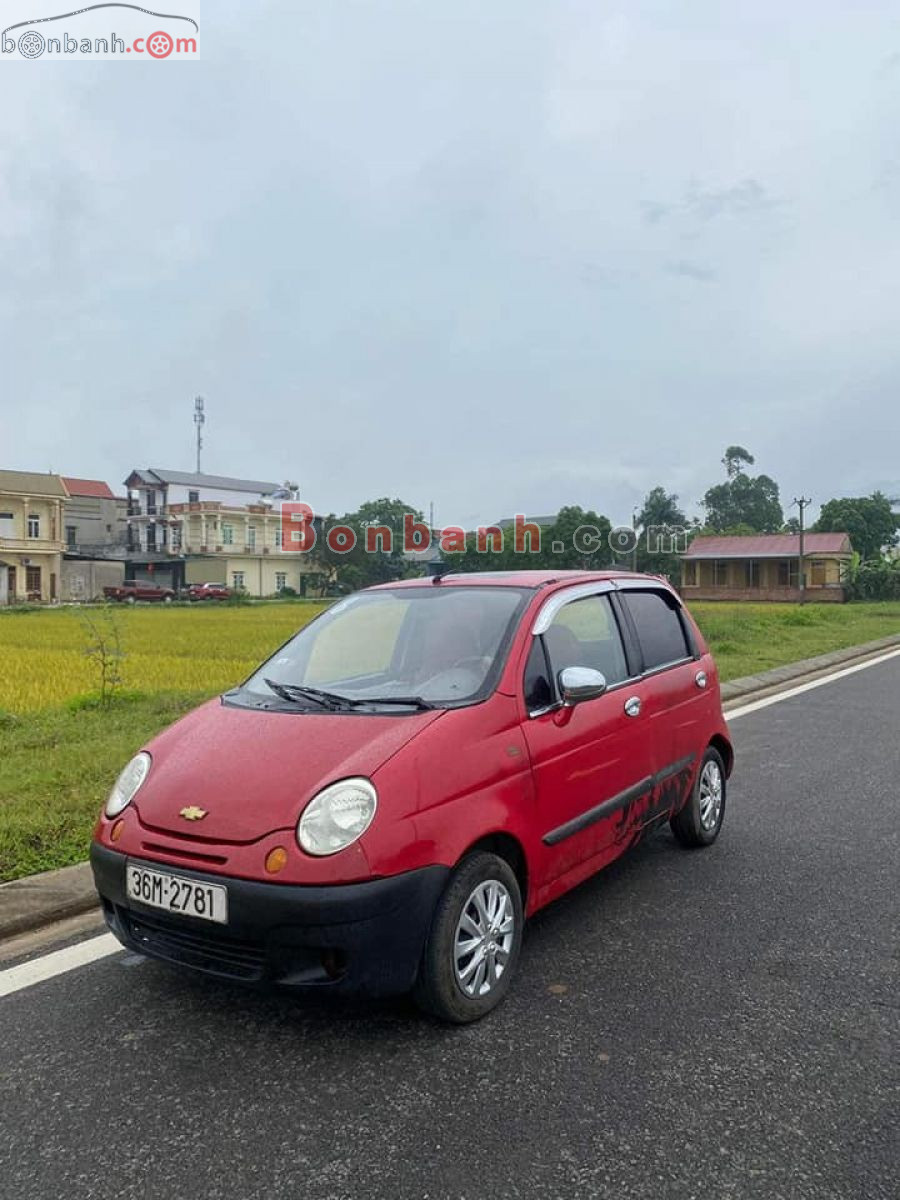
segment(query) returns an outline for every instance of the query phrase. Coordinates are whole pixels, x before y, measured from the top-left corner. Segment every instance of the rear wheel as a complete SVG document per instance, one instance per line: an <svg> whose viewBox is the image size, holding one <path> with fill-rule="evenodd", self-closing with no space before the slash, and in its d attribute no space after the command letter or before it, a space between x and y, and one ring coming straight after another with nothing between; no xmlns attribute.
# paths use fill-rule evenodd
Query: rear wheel
<svg viewBox="0 0 900 1200"><path fill-rule="evenodd" d="M475 852L460 863L436 906L413 997L422 1009L443 1020L462 1025L479 1019L496 1007L508 992L520 951L524 918L520 888L514 872L500 856L485 852Z"/></svg>
<svg viewBox="0 0 900 1200"><path fill-rule="evenodd" d="M707 747L689 801L670 822L674 835L681 844L690 847L704 847L712 844L719 834L724 817L726 797L726 774L722 757L714 747Z"/></svg>

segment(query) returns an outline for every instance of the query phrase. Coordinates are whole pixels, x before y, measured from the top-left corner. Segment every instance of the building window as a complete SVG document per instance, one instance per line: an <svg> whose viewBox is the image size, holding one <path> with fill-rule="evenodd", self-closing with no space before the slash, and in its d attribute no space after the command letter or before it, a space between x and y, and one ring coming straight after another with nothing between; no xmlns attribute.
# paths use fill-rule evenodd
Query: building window
<svg viewBox="0 0 900 1200"><path fill-rule="evenodd" d="M786 587L795 588L799 586L799 580L798 563L796 559L778 561L778 580L779 586Z"/></svg>
<svg viewBox="0 0 900 1200"><path fill-rule="evenodd" d="M41 589L41 568L36 566L26 566L26 591L29 596L35 595L40 599Z"/></svg>
<svg viewBox="0 0 900 1200"><path fill-rule="evenodd" d="M189 490L188 495L188 503L199 503L199 491L195 490Z"/></svg>
<svg viewBox="0 0 900 1200"><path fill-rule="evenodd" d="M698 581L697 576L697 569L698 565L696 561L683 562L683 584L686 586L697 586Z"/></svg>
<svg viewBox="0 0 900 1200"><path fill-rule="evenodd" d="M27 530L29 538L40 538L40 518L38 514L29 514L27 522Z"/></svg>
<svg viewBox="0 0 900 1200"><path fill-rule="evenodd" d="M239 590L243 589L245 585L245 575L243 571L236 571L232 573L232 584L235 590Z"/></svg>
<svg viewBox="0 0 900 1200"><path fill-rule="evenodd" d="M281 591L287 586L287 577L286 572L275 572L275 581L276 591Z"/></svg>
<svg viewBox="0 0 900 1200"><path fill-rule="evenodd" d="M77 540L77 527L68 525L65 527L66 539L66 544L69 548L73 548L76 544Z"/></svg>
<svg viewBox="0 0 900 1200"><path fill-rule="evenodd" d="M252 525L248 525L246 532L246 537L247 539L246 544L248 549L255 549L256 543L256 527Z"/></svg>
<svg viewBox="0 0 900 1200"><path fill-rule="evenodd" d="M222 528L222 543L226 545L232 545L234 541L234 529L231 524L223 523Z"/></svg>
<svg viewBox="0 0 900 1200"><path fill-rule="evenodd" d="M719 587L724 587L728 586L728 574L729 564L727 560L715 560L713 566L713 578L714 586Z"/></svg>
<svg viewBox="0 0 900 1200"><path fill-rule="evenodd" d="M810 582L811 586L825 586L826 582L826 564L824 560L812 560L810 567L811 571L810 578Z"/></svg>
<svg viewBox="0 0 900 1200"><path fill-rule="evenodd" d="M760 585L760 565L758 560L747 560L744 565L745 567L745 586L748 588L758 588Z"/></svg>
<svg viewBox="0 0 900 1200"><path fill-rule="evenodd" d="M181 547L182 541L182 527L179 525L174 525L171 530L171 548L178 551Z"/></svg>
<svg viewBox="0 0 900 1200"><path fill-rule="evenodd" d="M146 494L146 510L148 515L156 515L156 492L153 490L148 490Z"/></svg>
<svg viewBox="0 0 900 1200"><path fill-rule="evenodd" d="M274 532L274 544L276 548L281 549L282 547L282 525L280 519L276 525Z"/></svg>

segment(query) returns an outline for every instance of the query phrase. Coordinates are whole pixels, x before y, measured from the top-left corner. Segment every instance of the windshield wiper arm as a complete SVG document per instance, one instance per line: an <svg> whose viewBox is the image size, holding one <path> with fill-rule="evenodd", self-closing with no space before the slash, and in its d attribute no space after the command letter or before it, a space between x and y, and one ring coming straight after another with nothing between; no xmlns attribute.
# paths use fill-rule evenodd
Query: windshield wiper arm
<svg viewBox="0 0 900 1200"><path fill-rule="evenodd" d="M305 699L311 700L332 711L342 708L351 708L375 705L395 705L426 710L432 710L435 706L420 696L358 697L350 697L316 688L303 685L279 683L264 677L264 682L279 696L291 702L299 702Z"/></svg>
<svg viewBox="0 0 900 1200"><path fill-rule="evenodd" d="M318 704L325 709L334 710L347 704L346 698L333 693L314 688L292 684L283 684L265 677L264 681L276 695L292 703L299 703L306 699Z"/></svg>

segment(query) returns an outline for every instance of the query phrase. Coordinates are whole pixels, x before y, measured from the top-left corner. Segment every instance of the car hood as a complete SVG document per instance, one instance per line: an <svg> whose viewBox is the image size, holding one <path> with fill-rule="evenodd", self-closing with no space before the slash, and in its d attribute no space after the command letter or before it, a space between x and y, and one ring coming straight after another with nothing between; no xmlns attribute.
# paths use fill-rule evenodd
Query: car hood
<svg viewBox="0 0 900 1200"><path fill-rule="evenodd" d="M379 715L369 714L266 711L224 705L217 699L201 706L154 739L147 747L153 759L151 771L133 802L144 827L209 841L247 843L277 829L293 828L306 802L325 785L348 776L369 776L425 728L443 715L441 711ZM191 821L179 815L186 806L206 810L202 819Z"/></svg>

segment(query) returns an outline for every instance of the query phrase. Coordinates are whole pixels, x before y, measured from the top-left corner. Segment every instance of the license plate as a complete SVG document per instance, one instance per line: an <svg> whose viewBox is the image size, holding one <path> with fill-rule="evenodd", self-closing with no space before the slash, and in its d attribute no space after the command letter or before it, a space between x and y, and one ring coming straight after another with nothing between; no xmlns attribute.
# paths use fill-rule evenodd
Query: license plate
<svg viewBox="0 0 900 1200"><path fill-rule="evenodd" d="M145 868L129 863L126 869L126 893L128 898L148 906L164 910L170 913L189 916L221 923L228 923L228 897L226 887Z"/></svg>

